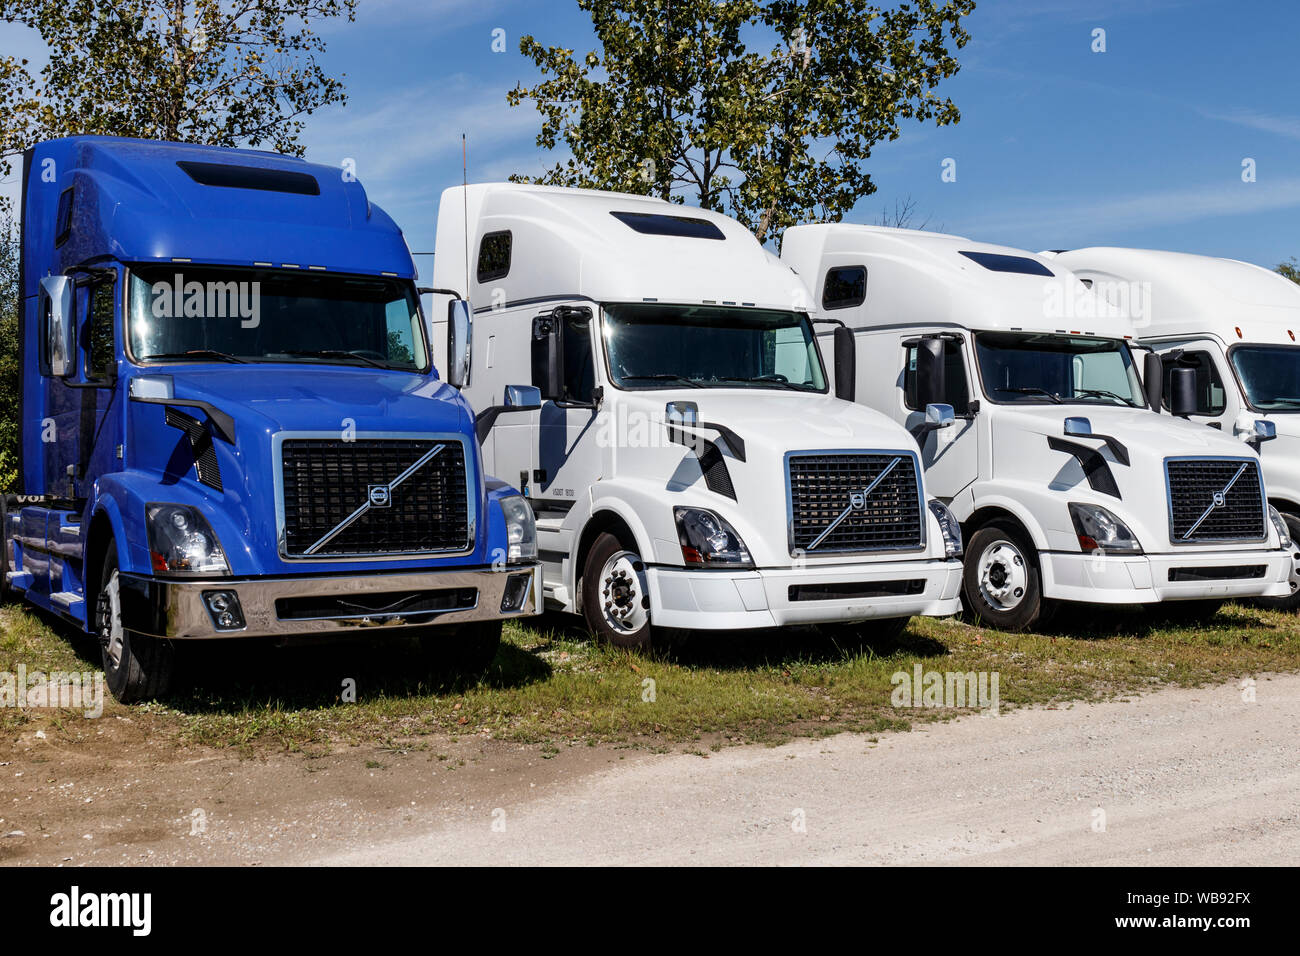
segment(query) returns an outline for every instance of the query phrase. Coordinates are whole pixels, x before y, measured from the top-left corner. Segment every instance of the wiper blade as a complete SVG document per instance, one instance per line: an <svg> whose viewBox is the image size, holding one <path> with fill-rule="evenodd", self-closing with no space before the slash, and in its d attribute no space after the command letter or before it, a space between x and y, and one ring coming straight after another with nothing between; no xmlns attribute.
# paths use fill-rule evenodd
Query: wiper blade
<svg viewBox="0 0 1300 956"><path fill-rule="evenodd" d="M1114 399L1123 403L1129 407L1138 407L1136 403L1131 400L1111 391L1104 389L1087 388L1083 389L1076 389L1076 396L1089 395Z"/></svg>
<svg viewBox="0 0 1300 956"><path fill-rule="evenodd" d="M783 377L779 377L772 375L763 375L746 378L725 376L715 377L714 381L744 383L759 382L765 384L776 385L787 390L806 391L813 390L810 386L793 383Z"/></svg>
<svg viewBox="0 0 1300 956"><path fill-rule="evenodd" d="M299 357L333 358L355 360L380 369L387 369L389 366L363 355L343 350L322 349L320 350L287 350L283 354Z"/></svg>
<svg viewBox="0 0 1300 956"><path fill-rule="evenodd" d="M695 388L705 387L698 381L675 374L659 373L660 374L637 375L621 375L621 380L625 382L638 381L659 381L672 382Z"/></svg>
<svg viewBox="0 0 1300 956"><path fill-rule="evenodd" d="M195 349L182 352L156 353L144 357L145 361L157 359L209 358L236 364L248 364L246 360L222 351L209 349Z"/></svg>
<svg viewBox="0 0 1300 956"><path fill-rule="evenodd" d="M1062 404L1064 403L1059 394L1053 393L1041 388L1033 387L1022 387L1020 388L996 388L995 391L1006 393L1015 393L1029 395L1039 395L1047 398L1056 404Z"/></svg>

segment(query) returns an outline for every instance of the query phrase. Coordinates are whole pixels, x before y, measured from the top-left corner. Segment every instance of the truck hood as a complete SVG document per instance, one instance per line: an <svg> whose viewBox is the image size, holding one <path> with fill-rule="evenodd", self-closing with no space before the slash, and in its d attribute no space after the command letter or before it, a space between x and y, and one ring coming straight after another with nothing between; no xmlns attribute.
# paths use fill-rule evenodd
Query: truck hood
<svg viewBox="0 0 1300 956"><path fill-rule="evenodd" d="M1149 552L1168 549L1169 525L1165 459L1183 457L1258 459L1254 448L1213 428L1140 409L1066 405L1025 408L998 406L992 425L992 472L996 483L1005 488L1019 488L1024 497L1043 495L1043 522L1046 532L1062 536L1054 544L1070 551L1076 542L1066 504L1071 501L1099 504L1126 522ZM1081 463L1063 448L1050 448L1049 438L1097 451L1106 462L1118 496L1091 485ZM1064 435L1064 420L1070 416L1089 419L1094 437L1072 437ZM1122 451L1110 447L1099 436L1109 436L1122 445Z"/></svg>
<svg viewBox="0 0 1300 956"><path fill-rule="evenodd" d="M386 370L325 365L314 366L294 365L236 365L171 367L166 373L173 376L176 397L206 400L235 418L239 429L245 427L255 432L343 430L345 418L353 421L356 430L413 431L462 431L467 427L468 409L459 392L433 377Z"/></svg>
<svg viewBox="0 0 1300 956"><path fill-rule="evenodd" d="M639 486L655 509L679 505L710 508L731 523L745 541L758 567L790 566L791 554L787 454L802 452L876 452L908 455L909 469L919 452L915 441L905 428L875 410L830 396L772 389L669 389L641 392L616 392L601 411L604 428L613 428L626 438L596 442L606 448L605 474ZM668 402L692 402L698 406L699 436L715 443L722 452L726 478L714 482L704 476L700 460L692 450L665 440ZM943 542L923 505L921 517L927 528L925 548L902 553L911 558L943 558ZM863 554L807 553L800 559L810 566L862 561ZM741 440L738 447L711 425L722 425ZM637 435L638 425L644 425L644 442ZM667 552L676 550L674 531ZM600 494L600 482L593 485L593 494ZM849 505L848 491L844 491L844 506ZM925 483L919 475L921 498Z"/></svg>

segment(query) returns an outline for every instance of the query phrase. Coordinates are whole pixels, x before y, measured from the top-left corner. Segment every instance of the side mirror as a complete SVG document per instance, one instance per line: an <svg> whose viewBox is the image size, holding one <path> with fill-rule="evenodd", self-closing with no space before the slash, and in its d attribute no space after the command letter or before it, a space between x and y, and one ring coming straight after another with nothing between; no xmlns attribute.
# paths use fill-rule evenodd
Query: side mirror
<svg viewBox="0 0 1300 956"><path fill-rule="evenodd" d="M1277 438L1276 423L1263 419L1252 419L1248 413L1243 413L1234 424L1234 435L1243 441L1252 444L1257 444Z"/></svg>
<svg viewBox="0 0 1300 956"><path fill-rule="evenodd" d="M943 429L952 427L955 422L955 415L954 408L947 404L930 404L925 407L926 424L929 429Z"/></svg>
<svg viewBox="0 0 1300 956"><path fill-rule="evenodd" d="M1187 417L1197 411L1197 387L1195 370L1188 368L1174 368L1169 375L1170 389L1169 410L1174 416Z"/></svg>
<svg viewBox="0 0 1300 956"><path fill-rule="evenodd" d="M518 411L535 410L541 408L542 400L540 390L534 386L526 385L508 385L505 390L504 403L505 407L511 410Z"/></svg>
<svg viewBox="0 0 1300 956"><path fill-rule="evenodd" d="M550 313L534 317L531 351L532 385L539 389L541 398L545 400L558 401L563 398L563 322L559 315Z"/></svg>
<svg viewBox="0 0 1300 956"><path fill-rule="evenodd" d="M74 284L67 276L50 276L42 279L40 285L40 295L44 320L44 347L49 366L49 372L52 377L64 378L74 373L76 367L75 358Z"/></svg>
<svg viewBox="0 0 1300 956"><path fill-rule="evenodd" d="M1147 402L1153 411L1160 412L1163 404L1163 390L1164 376L1163 359L1158 353L1148 352L1144 357L1143 384Z"/></svg>
<svg viewBox="0 0 1300 956"><path fill-rule="evenodd" d="M917 347L917 364L916 375L918 404L924 407L936 404L944 404L946 397L946 369L944 359L944 341L937 338L921 339Z"/></svg>
<svg viewBox="0 0 1300 956"><path fill-rule="evenodd" d="M856 383L856 339L853 331L845 326L839 326L833 331L835 391L836 396L850 402L855 401Z"/></svg>
<svg viewBox="0 0 1300 956"><path fill-rule="evenodd" d="M1082 417L1070 417L1065 419L1064 426L1064 435L1071 437L1093 437L1093 432L1090 419Z"/></svg>
<svg viewBox="0 0 1300 956"><path fill-rule="evenodd" d="M448 304L448 323L447 362L446 377L449 384L458 389L462 389L469 384L472 352L472 315L469 302L457 298Z"/></svg>

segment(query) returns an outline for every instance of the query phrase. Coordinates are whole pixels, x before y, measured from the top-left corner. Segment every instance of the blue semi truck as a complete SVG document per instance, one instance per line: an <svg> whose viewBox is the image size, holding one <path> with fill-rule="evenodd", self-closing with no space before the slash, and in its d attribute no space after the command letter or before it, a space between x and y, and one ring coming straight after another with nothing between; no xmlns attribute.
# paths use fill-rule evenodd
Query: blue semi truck
<svg viewBox="0 0 1300 956"><path fill-rule="evenodd" d="M483 473L472 410L460 393L468 367L454 357L443 381L434 368L411 256L399 229L347 172L267 152L90 136L43 142L25 153L21 203L21 493L3 500L3 587L98 638L109 690L124 703L165 694L174 671L176 642L196 639L317 637L346 632L417 635L439 665L482 671L495 653L503 619L537 614L540 585L533 514L524 497ZM468 355L469 308L453 298L448 322L451 357Z"/></svg>

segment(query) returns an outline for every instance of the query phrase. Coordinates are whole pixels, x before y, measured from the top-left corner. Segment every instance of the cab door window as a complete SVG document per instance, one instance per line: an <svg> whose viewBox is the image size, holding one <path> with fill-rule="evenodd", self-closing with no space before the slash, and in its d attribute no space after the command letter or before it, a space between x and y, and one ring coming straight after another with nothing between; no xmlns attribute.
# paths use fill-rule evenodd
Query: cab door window
<svg viewBox="0 0 1300 956"><path fill-rule="evenodd" d="M1226 410L1226 393L1223 382L1213 356L1207 351L1190 351L1182 353L1176 361L1166 359L1164 364L1163 397L1165 408L1169 407L1172 373L1177 368L1191 369L1195 372L1197 408L1193 414L1207 416L1219 416Z"/></svg>
<svg viewBox="0 0 1300 956"><path fill-rule="evenodd" d="M948 400L957 416L968 415L970 408L970 396L961 343L950 339L944 341L945 380ZM906 350L906 365L904 377L904 402L907 409L914 411L924 411L917 400L917 346L909 346Z"/></svg>
<svg viewBox="0 0 1300 956"><path fill-rule="evenodd" d="M563 320L565 324L562 337L564 357L563 401L585 404L592 403L595 383L593 354L590 332L592 317L589 310L568 310Z"/></svg>
<svg viewBox="0 0 1300 956"><path fill-rule="evenodd" d="M105 279L84 287L86 306L85 332L81 337L85 352L85 373L87 382L105 382L111 380L115 364L115 343L114 339L116 295L117 285L113 279Z"/></svg>

